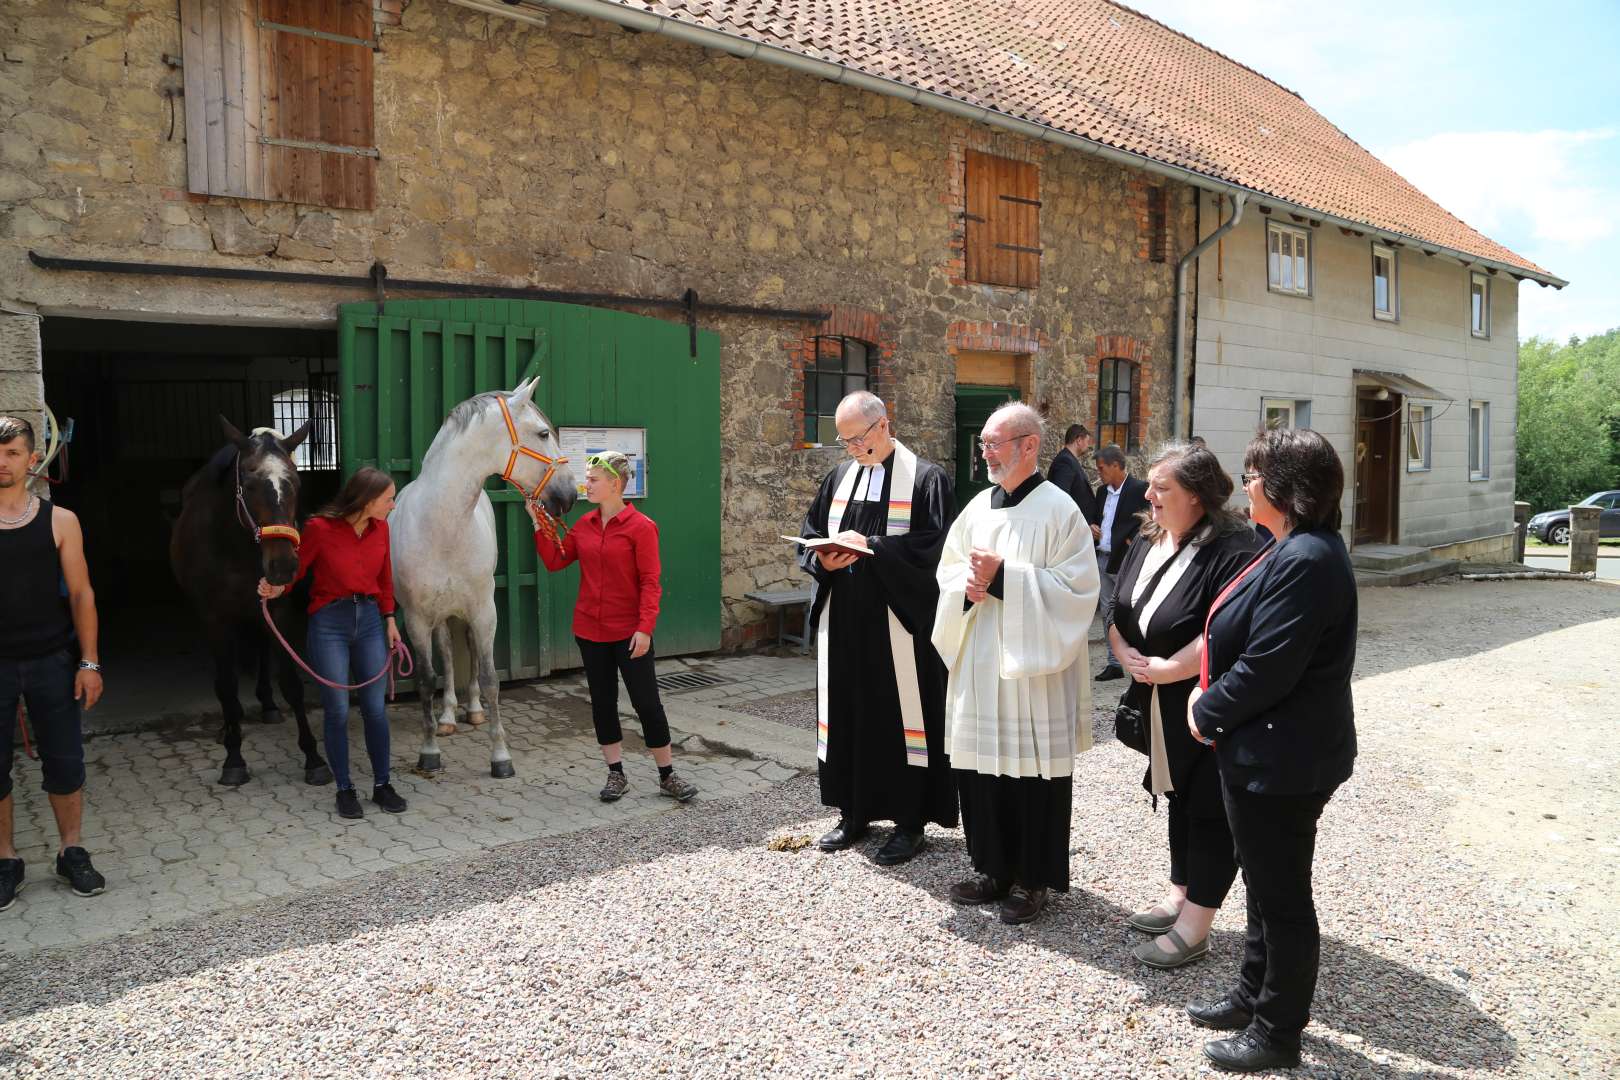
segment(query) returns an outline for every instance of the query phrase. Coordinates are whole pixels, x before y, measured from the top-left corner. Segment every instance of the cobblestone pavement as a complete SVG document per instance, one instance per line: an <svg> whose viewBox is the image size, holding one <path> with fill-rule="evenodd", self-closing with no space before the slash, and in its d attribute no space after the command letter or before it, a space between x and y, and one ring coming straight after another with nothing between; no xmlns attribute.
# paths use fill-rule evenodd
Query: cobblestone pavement
<svg viewBox="0 0 1620 1080"><path fill-rule="evenodd" d="M351 770L368 816L361 822L344 821L333 810L335 788L305 786L292 723L246 725L244 748L253 778L238 790L216 784L222 754L214 725L93 738L86 743L86 846L110 884L107 893L92 899L75 898L53 874L57 832L33 762L16 762L16 844L28 870L23 893L0 927L0 954L20 955L48 946L79 944L275 898L377 872L611 823L691 810L658 795L656 769L644 752L622 687L630 794L611 806L596 799L604 771L591 726L583 677L537 681L502 694L502 710L517 776L506 781L489 778L487 737L464 724L457 735L440 741L446 768L432 779L413 771L421 731L419 705L409 700L390 707L393 783L411 805L406 815L384 815L365 798L371 777L356 713L351 719ZM758 656L687 662L679 659L659 661L660 675L693 671L727 680L719 685L665 695L678 746L677 767L710 799L758 792L795 774L789 767L712 747L680 730L683 704L724 704L815 686L813 661Z"/></svg>

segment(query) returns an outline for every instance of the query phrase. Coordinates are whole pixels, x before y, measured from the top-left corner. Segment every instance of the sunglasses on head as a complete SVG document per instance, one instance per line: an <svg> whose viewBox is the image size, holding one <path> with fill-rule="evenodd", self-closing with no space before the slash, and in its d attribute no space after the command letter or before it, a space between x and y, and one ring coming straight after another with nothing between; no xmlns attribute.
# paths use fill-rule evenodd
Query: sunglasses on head
<svg viewBox="0 0 1620 1080"><path fill-rule="evenodd" d="M606 458L601 455L594 454L587 457L586 462L587 468L598 468L607 471L617 479L620 475L614 467L610 464Z"/></svg>

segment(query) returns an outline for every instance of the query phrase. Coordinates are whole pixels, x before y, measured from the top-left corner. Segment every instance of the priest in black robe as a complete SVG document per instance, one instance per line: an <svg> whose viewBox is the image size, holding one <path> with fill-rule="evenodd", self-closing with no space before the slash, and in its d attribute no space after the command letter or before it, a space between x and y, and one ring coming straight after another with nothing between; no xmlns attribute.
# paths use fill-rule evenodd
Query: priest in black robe
<svg viewBox="0 0 1620 1080"><path fill-rule="evenodd" d="M947 673L929 638L939 591L935 576L946 532L956 512L951 482L943 468L921 459L892 436L885 406L877 396L861 390L844 398L834 415L840 443L851 457L826 476L799 532L806 538L838 537L871 550L868 555L818 553L806 548L800 563L816 582L810 622L817 635L818 683L818 766L822 803L840 810L839 822L818 841L822 851L839 851L861 840L873 821L894 821L895 829L874 857L880 865L896 865L910 859L926 847L925 823L953 829L958 821L956 792L944 747L944 704Z"/></svg>

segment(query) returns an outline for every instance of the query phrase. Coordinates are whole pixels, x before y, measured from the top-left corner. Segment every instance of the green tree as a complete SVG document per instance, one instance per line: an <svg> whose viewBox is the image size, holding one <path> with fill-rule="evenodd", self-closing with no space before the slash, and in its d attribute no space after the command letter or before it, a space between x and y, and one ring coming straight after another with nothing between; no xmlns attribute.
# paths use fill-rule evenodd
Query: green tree
<svg viewBox="0 0 1620 1080"><path fill-rule="evenodd" d="M1620 328L1585 340L1573 337L1563 346L1534 336L1520 345L1517 453L1517 498L1531 503L1535 512L1576 503L1596 490L1620 486Z"/></svg>

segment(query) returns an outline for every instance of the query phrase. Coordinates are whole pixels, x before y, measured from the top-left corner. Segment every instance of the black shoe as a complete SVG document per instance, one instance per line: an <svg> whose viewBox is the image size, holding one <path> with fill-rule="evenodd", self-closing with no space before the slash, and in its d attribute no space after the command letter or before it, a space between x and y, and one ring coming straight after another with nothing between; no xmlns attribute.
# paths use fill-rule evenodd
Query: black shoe
<svg viewBox="0 0 1620 1080"><path fill-rule="evenodd" d="M835 827L819 838L818 845L823 852L834 852L846 849L864 837L869 830L866 824L854 824L846 818L841 817Z"/></svg>
<svg viewBox="0 0 1620 1080"><path fill-rule="evenodd" d="M0 912L10 908L23 887L24 863L18 858L0 860Z"/></svg>
<svg viewBox="0 0 1620 1080"><path fill-rule="evenodd" d="M1284 1047L1253 1031L1245 1030L1232 1038L1208 1042L1204 1048L1204 1055L1220 1069L1237 1072L1254 1072L1263 1070L1294 1067L1300 1065L1300 1053L1298 1049Z"/></svg>
<svg viewBox="0 0 1620 1080"><path fill-rule="evenodd" d="M384 812L395 814L403 813L407 808L407 801L397 794L391 784L386 783L374 787L372 799Z"/></svg>
<svg viewBox="0 0 1620 1080"><path fill-rule="evenodd" d="M999 916L1002 922L1009 925L1019 925L1031 922L1037 918L1047 905L1050 895L1048 888L1028 889L1020 885L1015 885L1000 905Z"/></svg>
<svg viewBox="0 0 1620 1080"><path fill-rule="evenodd" d="M973 878L954 884L949 891L950 899L957 904L968 905L980 905L998 901L1006 897L1010 888L1010 883L1002 883L986 875L979 875Z"/></svg>
<svg viewBox="0 0 1620 1080"><path fill-rule="evenodd" d="M912 832L897 827L875 855L874 860L880 866L892 866L905 863L927 848L927 841L923 830Z"/></svg>
<svg viewBox="0 0 1620 1080"><path fill-rule="evenodd" d="M354 788L346 788L338 791L336 795L336 811L339 817L347 819L363 819L363 811Z"/></svg>
<svg viewBox="0 0 1620 1080"><path fill-rule="evenodd" d="M1120 679L1124 677L1123 669L1117 664L1109 663L1094 677L1094 681L1110 681Z"/></svg>
<svg viewBox="0 0 1620 1080"><path fill-rule="evenodd" d="M1206 1004L1188 1004L1184 1011L1194 1023L1202 1027L1218 1030L1242 1030L1248 1027L1252 1019L1252 1013L1234 1002L1229 994L1213 1002Z"/></svg>
<svg viewBox="0 0 1620 1080"><path fill-rule="evenodd" d="M57 876L67 882L76 896L87 897L98 895L105 891L106 883L104 877L94 869L87 851L81 847L69 847L57 856L56 867Z"/></svg>

